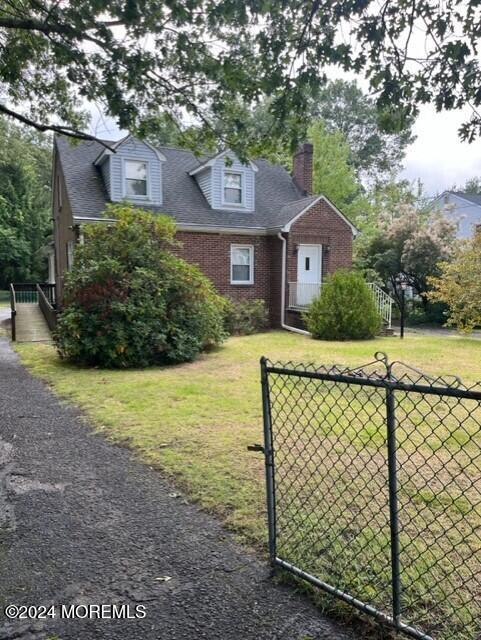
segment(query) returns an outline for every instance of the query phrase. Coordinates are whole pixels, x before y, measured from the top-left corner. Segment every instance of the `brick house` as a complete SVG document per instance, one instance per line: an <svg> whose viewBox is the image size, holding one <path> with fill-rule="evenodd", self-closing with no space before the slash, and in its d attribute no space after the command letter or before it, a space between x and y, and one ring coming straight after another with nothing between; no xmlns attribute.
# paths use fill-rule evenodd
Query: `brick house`
<svg viewBox="0 0 481 640"><path fill-rule="evenodd" d="M321 284L327 274L341 267L350 267L352 259L352 241L357 229L324 195L312 195L312 145L305 143L294 156L292 176L283 168L261 159L242 164L232 152L225 151L208 158L197 158L190 151L168 147L156 148L131 136L109 143L111 150L96 142L71 143L67 138L56 137L54 144L53 185L54 252L50 262L50 281L56 284L57 300L61 300L64 276L73 261L75 243L82 239L82 225L109 223L102 215L107 202L129 201L143 208L172 216L178 225L176 237L180 242L179 255L198 266L213 282L219 292L234 299L264 299L267 305L272 326L288 324L299 325L300 311L319 293Z"/></svg>

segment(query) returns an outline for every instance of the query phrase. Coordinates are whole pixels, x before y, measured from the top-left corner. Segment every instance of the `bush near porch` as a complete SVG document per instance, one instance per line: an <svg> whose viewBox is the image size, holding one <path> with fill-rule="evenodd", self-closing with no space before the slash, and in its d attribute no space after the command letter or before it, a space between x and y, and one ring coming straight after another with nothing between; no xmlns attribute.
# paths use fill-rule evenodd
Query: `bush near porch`
<svg viewBox="0 0 481 640"><path fill-rule="evenodd" d="M269 332L252 336L231 338L218 350L201 356L196 362L172 367L156 367L144 370L114 370L82 369L60 361L51 345L29 344L15 346L23 361L33 372L49 382L56 392L82 407L101 433L112 440L129 446L144 460L167 474L194 500L214 513L246 543L265 549L266 542L264 464L262 455L246 452L247 445L262 441L262 419L260 398L259 357L265 355L272 360L358 365L372 360L373 352L387 351L391 360L400 359L430 373L439 375L458 374L468 383L481 379L481 341L471 338L418 336L401 341L397 338L380 338L366 342L319 342L300 335L281 332ZM432 508L439 508L439 519L450 518L452 514L441 501L433 506L432 495L420 492L416 498ZM366 587L367 578L354 567L349 579L362 596ZM422 569L428 558L421 554L418 561L410 570ZM478 517L481 527L481 514L476 510L471 517ZM384 571L388 580L389 566L378 568ZM459 632L457 640L470 637ZM423 608L422 597L416 606ZM365 438L369 447L369 435L366 431Z"/></svg>
<svg viewBox="0 0 481 640"><path fill-rule="evenodd" d="M308 330L314 338L325 340L359 340L372 338L380 331L381 321L372 293L360 272L341 270L329 275L323 286L321 294L313 300L308 309L303 315Z"/></svg>

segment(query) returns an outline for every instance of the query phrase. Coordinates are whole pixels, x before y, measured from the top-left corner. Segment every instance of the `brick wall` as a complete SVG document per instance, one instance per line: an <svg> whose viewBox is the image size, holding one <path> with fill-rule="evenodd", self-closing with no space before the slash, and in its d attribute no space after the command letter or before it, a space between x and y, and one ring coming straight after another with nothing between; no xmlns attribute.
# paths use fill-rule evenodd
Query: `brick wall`
<svg viewBox="0 0 481 640"><path fill-rule="evenodd" d="M197 265L213 282L218 292L235 300L248 299L264 299L269 309L271 324L279 327L280 319L282 246L281 241L275 236L255 236L179 231L175 237L182 245L176 252L186 260ZM323 244L323 260L322 271L323 277L339 268L349 268L352 263L352 232L350 227L334 210L329 204L322 200L295 222L287 236L287 266L288 276L286 280L286 307L288 303L288 282L295 282L297 278L297 256L295 252L295 244ZM254 249L254 285L231 285L230 280L230 252L232 244L252 245Z"/></svg>
<svg viewBox="0 0 481 640"><path fill-rule="evenodd" d="M324 281L327 274L333 272L339 268L349 268L352 264L352 231L348 224L343 220L327 202L321 200L301 217L291 228L288 239L287 248L288 256L287 260L288 274L288 282L297 282L297 257L295 250L295 244L323 244L322 261L322 276Z"/></svg>
<svg viewBox="0 0 481 640"><path fill-rule="evenodd" d="M230 234L220 234L180 231L175 237L182 243L177 253L186 260L197 265L213 282L218 292L235 300L248 299L264 299L269 309L271 324L278 327L280 323L282 247L281 241L275 236L253 236ZM333 209L329 204L321 200L295 223L287 236L287 264L288 276L286 280L286 307L288 303L288 282L295 282L297 278L297 256L295 252L295 244L323 244L323 277L341 267L348 268L352 263L352 232L350 227ZM230 252L232 244L252 245L254 249L254 285L231 285L230 280Z"/></svg>
<svg viewBox="0 0 481 640"><path fill-rule="evenodd" d="M293 170L292 172L293 178L298 187L306 194L312 194L313 176L313 145L310 143L303 143L293 157Z"/></svg>
<svg viewBox="0 0 481 640"><path fill-rule="evenodd" d="M263 299L268 306L272 324L278 324L280 311L281 261L281 243L277 238L270 236L257 236L230 234L220 234L196 232L185 232L179 231L175 237L182 245L175 251L179 256L196 265L212 280L218 292L235 300L250 299ZM250 285L234 285L230 283L231 244L250 245L254 246L254 283Z"/></svg>
<svg viewBox="0 0 481 640"><path fill-rule="evenodd" d="M268 307L272 326L280 326L282 243L275 235L267 236L257 236L233 234L222 234L180 231L175 235L180 244L176 250L177 254L192 263L196 264L213 282L219 293L235 300L250 299L264 299ZM287 282L297 280L297 257L294 252L295 244L321 244L330 247L330 251L323 250L323 276L340 267L350 267L352 259L352 233L350 228L335 212L329 204L321 201L299 219L292 227L287 237L287 256L288 276L286 280L286 307L288 302ZM231 285L230 280L230 257L232 244L250 245L254 246L254 285ZM57 286L61 295L65 267L65 248L67 240L75 238L72 230L71 213L66 199L63 211L59 211L58 203L54 203L54 214L56 218L55 238L57 253Z"/></svg>

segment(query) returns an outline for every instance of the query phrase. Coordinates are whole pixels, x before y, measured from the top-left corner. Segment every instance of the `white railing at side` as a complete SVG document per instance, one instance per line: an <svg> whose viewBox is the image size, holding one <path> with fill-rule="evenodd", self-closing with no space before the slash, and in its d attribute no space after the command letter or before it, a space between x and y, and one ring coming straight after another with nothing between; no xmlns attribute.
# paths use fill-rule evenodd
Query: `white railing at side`
<svg viewBox="0 0 481 640"><path fill-rule="evenodd" d="M322 283L313 283L289 282L289 308L294 309L305 309L311 303L313 299L319 295L321 291ZM394 303L393 298L386 293L381 287L374 283L367 283L374 297L378 311L384 324L391 329L392 317L392 307Z"/></svg>
<svg viewBox="0 0 481 640"><path fill-rule="evenodd" d="M394 299L390 296L380 287L374 283L367 283L373 294L375 299L377 308L382 320L388 328L391 328L392 318L392 307L394 303Z"/></svg>

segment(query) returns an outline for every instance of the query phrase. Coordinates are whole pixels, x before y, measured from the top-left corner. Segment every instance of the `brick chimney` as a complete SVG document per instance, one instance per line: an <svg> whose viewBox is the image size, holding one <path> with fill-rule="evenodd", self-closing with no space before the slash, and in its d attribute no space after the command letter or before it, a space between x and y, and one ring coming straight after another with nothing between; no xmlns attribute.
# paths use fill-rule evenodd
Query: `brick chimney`
<svg viewBox="0 0 481 640"><path fill-rule="evenodd" d="M313 151L313 145L310 143L303 143L296 152L293 159L293 176L294 180L297 185L305 195L312 195Z"/></svg>

